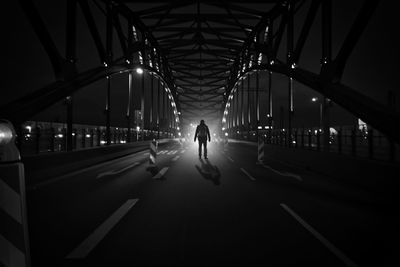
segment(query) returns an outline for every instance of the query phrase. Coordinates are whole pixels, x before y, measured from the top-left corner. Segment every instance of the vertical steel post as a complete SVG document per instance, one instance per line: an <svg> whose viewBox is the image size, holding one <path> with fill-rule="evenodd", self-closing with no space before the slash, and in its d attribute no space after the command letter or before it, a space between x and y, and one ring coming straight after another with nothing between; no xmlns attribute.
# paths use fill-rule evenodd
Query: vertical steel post
<svg viewBox="0 0 400 267"><path fill-rule="evenodd" d="M158 79L157 97L157 139L160 139L160 93L161 81L162 80Z"/></svg>
<svg viewBox="0 0 400 267"><path fill-rule="evenodd" d="M73 147L73 138L72 134L73 130L73 111L72 96L68 96L66 99L67 111L67 130L66 135L67 145L66 150L68 151L72 151Z"/></svg>
<svg viewBox="0 0 400 267"><path fill-rule="evenodd" d="M290 1L288 3L287 17L288 15L287 30L287 63L290 68L294 67L294 63L292 58L293 48L293 36L294 26L293 22L294 10L294 2ZM288 120L287 143L289 147L292 145L292 127L293 105L293 81L292 77L288 77Z"/></svg>
<svg viewBox="0 0 400 267"><path fill-rule="evenodd" d="M162 91L163 106L162 111L163 111L162 114L163 128L163 132L167 131L166 130L166 96L165 85L163 82Z"/></svg>
<svg viewBox="0 0 400 267"><path fill-rule="evenodd" d="M256 128L256 137L258 141L259 135L259 129L258 129L260 122L260 118L259 95L259 71L256 71L256 117L255 115L256 124L255 122Z"/></svg>
<svg viewBox="0 0 400 267"><path fill-rule="evenodd" d="M153 73L150 74L151 84L151 90L150 95L151 93L150 100L150 117L149 115L150 125L151 132L153 135L154 125L153 120L154 102L154 77Z"/></svg>
<svg viewBox="0 0 400 267"><path fill-rule="evenodd" d="M250 74L248 74L247 77L248 81L247 86L248 93L247 94L247 132L248 134L247 139L250 140L251 117L250 100Z"/></svg>
<svg viewBox="0 0 400 267"><path fill-rule="evenodd" d="M111 144L111 135L110 122L111 106L110 108L111 102L111 77L109 76L107 76L107 87L106 106L106 111L105 109L106 115L106 144L109 145Z"/></svg>
<svg viewBox="0 0 400 267"><path fill-rule="evenodd" d="M74 73L74 66L76 59L76 22L77 0L68 0L67 3L66 33L66 58L67 62L65 64L69 67L65 69L64 74L64 79L69 80ZM67 112L67 151L72 151L73 147L73 139L72 134L73 130L72 128L73 120L73 116L72 95L66 98Z"/></svg>
<svg viewBox="0 0 400 267"><path fill-rule="evenodd" d="M330 64L331 60L331 53L332 55L331 48L332 44L331 37L332 33L331 26L332 23L331 0L325 0L321 2L322 6L321 16L322 22L322 55L321 70L325 68ZM331 104L329 98L328 100L324 95L322 103L322 117L323 139L323 151L329 151L330 143L330 115L329 108Z"/></svg>
<svg viewBox="0 0 400 267"><path fill-rule="evenodd" d="M132 100L133 84L133 72L131 71L129 71L128 76L128 99L126 116L127 122L127 143L131 142L131 109L132 103L131 105Z"/></svg>
<svg viewBox="0 0 400 267"><path fill-rule="evenodd" d="M144 117L145 107L145 74L143 73L141 77L141 127L142 137L142 141L144 141L144 131L145 121L144 123L145 115ZM144 58L143 59L144 61Z"/></svg>
<svg viewBox="0 0 400 267"><path fill-rule="evenodd" d="M241 84L241 97L240 102L241 100L240 109L241 115L240 124L241 128L243 128L244 124L244 79L243 77ZM241 130L242 133L242 129Z"/></svg>

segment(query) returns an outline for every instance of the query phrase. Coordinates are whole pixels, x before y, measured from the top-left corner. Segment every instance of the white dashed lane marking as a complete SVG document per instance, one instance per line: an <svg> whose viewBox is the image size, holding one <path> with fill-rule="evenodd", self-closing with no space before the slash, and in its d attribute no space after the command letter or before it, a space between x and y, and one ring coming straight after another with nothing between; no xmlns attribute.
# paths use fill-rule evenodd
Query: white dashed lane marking
<svg viewBox="0 0 400 267"><path fill-rule="evenodd" d="M297 214L285 204L281 203L280 206L287 212L298 222L307 230L318 240L329 250L335 255L346 265L350 267L357 267L357 264L355 263L350 259L341 251L336 247L328 240L317 231Z"/></svg>
<svg viewBox="0 0 400 267"><path fill-rule="evenodd" d="M180 155L176 156L172 159L172 161L176 161L181 157L179 156Z"/></svg>
<svg viewBox="0 0 400 267"><path fill-rule="evenodd" d="M75 249L71 253L67 255L66 259L82 259L86 257L108 233L112 229L128 212L138 201L140 199L129 199L105 221L87 238Z"/></svg>
<svg viewBox="0 0 400 267"><path fill-rule="evenodd" d="M153 178L154 179L159 179L163 177L167 171L169 167L165 167L159 171Z"/></svg>
<svg viewBox="0 0 400 267"><path fill-rule="evenodd" d="M250 180L255 181L256 179L244 169L242 168L239 169L250 179Z"/></svg>

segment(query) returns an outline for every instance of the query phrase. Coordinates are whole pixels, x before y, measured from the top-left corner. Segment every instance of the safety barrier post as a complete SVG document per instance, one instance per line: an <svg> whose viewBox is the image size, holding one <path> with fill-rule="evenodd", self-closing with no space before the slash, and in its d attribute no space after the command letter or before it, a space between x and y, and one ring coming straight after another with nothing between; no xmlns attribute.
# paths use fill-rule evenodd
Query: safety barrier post
<svg viewBox="0 0 400 267"><path fill-rule="evenodd" d="M11 267L17 266L26 267L30 267L30 256L28 230L26 207L26 195L25 188L24 167L20 157L20 153L15 144L16 135L13 126L8 121L0 120L0 212L0 219L1 223L0 232L0 266Z"/></svg>
<svg viewBox="0 0 400 267"><path fill-rule="evenodd" d="M149 159L149 163L150 167L155 167L156 165L157 150L158 146L158 142L154 139L150 142L150 148Z"/></svg>
<svg viewBox="0 0 400 267"><path fill-rule="evenodd" d="M258 156L256 164L261 164L262 166L264 159L264 150L265 144L263 136L262 138L261 136L258 140Z"/></svg>

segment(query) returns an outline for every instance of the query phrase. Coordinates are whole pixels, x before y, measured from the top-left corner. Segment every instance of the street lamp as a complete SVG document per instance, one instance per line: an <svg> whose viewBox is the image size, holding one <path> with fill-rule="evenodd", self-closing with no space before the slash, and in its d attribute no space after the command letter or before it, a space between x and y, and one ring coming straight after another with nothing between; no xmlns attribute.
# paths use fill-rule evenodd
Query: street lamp
<svg viewBox="0 0 400 267"><path fill-rule="evenodd" d="M143 69L141 68L136 68L136 72L139 74L143 74Z"/></svg>
<svg viewBox="0 0 400 267"><path fill-rule="evenodd" d="M137 133L137 142L139 138L138 134L140 130L140 127L138 126L136 127Z"/></svg>

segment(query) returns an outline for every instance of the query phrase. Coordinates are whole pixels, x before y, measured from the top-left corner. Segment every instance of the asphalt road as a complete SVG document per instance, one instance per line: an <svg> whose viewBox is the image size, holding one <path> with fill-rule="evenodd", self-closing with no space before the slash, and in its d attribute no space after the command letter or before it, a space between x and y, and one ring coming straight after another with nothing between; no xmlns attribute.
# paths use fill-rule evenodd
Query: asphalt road
<svg viewBox="0 0 400 267"><path fill-rule="evenodd" d="M235 143L225 146L221 143L209 143L209 160L198 159L196 143L171 144L162 148L157 157L157 168L148 168L148 152L141 152L63 176L28 191L28 210L33 266L138 266L147 265L212 266L224 264L250 266L393 266L398 248L397 211L394 203L388 203L369 192L338 182L331 177L327 177L269 158L262 164L256 164L257 148L246 144Z"/></svg>

